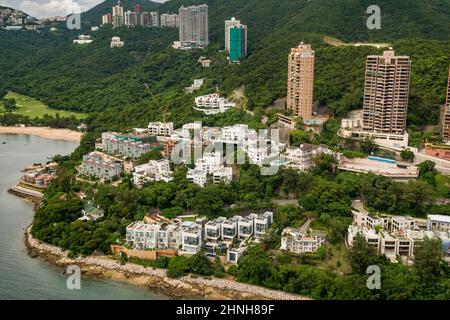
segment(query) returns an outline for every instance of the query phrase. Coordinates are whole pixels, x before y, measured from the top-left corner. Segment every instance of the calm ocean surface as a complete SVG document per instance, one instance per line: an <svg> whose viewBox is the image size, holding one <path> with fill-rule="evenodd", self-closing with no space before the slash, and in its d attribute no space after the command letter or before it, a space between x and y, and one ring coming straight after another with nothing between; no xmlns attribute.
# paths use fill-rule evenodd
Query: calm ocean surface
<svg viewBox="0 0 450 320"><path fill-rule="evenodd" d="M115 281L91 279L82 277L81 290L70 290L66 288L66 282L67 276L62 274L60 269L37 259L30 258L27 254L23 239L24 230L32 221L34 213L32 204L7 193L7 189L16 183L21 175L21 170L27 166L37 162L46 162L48 155L63 154L63 155L71 153L77 144L72 142L44 139L36 136L0 134L0 299L143 299L154 300L167 298L153 293L145 288L141 288Z"/></svg>

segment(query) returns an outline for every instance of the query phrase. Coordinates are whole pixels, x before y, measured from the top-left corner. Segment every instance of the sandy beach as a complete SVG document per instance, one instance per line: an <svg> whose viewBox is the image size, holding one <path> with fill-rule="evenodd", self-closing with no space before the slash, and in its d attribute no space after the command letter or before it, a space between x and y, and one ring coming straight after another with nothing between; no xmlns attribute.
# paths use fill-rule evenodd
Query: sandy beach
<svg viewBox="0 0 450 320"><path fill-rule="evenodd" d="M62 140L78 142L81 140L82 134L83 133L67 129L58 129L47 127L20 127L4 126L0 126L0 133L11 134L16 134L33 135L48 139L58 140Z"/></svg>

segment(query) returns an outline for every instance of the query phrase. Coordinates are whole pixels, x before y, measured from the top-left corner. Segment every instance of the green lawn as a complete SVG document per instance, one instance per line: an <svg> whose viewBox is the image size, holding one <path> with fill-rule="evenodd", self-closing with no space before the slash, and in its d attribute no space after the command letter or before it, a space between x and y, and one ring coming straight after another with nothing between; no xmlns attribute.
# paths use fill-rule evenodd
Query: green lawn
<svg viewBox="0 0 450 320"><path fill-rule="evenodd" d="M62 117L67 117L74 116L78 119L86 118L87 115L82 113L78 113L61 110L52 109L45 105L39 101L27 96L12 92L10 92L2 99L15 99L18 109L14 113L28 116L31 118L42 118L46 114L54 117L58 113ZM0 101L0 112L3 112L4 110L2 103Z"/></svg>

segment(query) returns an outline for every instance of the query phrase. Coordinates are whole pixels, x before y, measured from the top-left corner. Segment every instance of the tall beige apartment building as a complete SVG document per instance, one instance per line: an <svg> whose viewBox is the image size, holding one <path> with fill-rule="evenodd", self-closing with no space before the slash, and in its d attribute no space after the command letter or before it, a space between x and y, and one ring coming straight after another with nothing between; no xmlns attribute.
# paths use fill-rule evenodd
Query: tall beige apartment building
<svg viewBox="0 0 450 320"><path fill-rule="evenodd" d="M446 105L445 103L444 111L443 115L441 119L441 123L442 137L444 141L449 142L450 142L450 68L449 70L449 74L447 92Z"/></svg>
<svg viewBox="0 0 450 320"><path fill-rule="evenodd" d="M380 133L393 134L404 134L406 126L411 68L411 62L409 56L396 56L394 51L391 49L384 52L382 56L373 55L367 56L366 65L363 111L363 126L364 130Z"/></svg>
<svg viewBox="0 0 450 320"><path fill-rule="evenodd" d="M305 120L312 119L313 95L314 72L315 52L309 44L305 44L302 42L299 46L291 49L288 60L288 77L287 108L292 110L294 116L300 116Z"/></svg>

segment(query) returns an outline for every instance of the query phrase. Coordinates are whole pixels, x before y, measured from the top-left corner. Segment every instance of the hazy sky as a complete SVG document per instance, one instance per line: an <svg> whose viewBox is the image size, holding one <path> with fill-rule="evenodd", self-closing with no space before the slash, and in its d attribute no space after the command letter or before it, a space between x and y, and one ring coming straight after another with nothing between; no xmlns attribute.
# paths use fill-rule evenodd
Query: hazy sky
<svg viewBox="0 0 450 320"><path fill-rule="evenodd" d="M105 0L0 0L0 5L2 5L22 10L30 15L38 18L55 16L62 15L66 15L70 13L75 12L73 9L79 7L81 11L85 11L98 4ZM164 2L168 0L152 0L158 2Z"/></svg>

